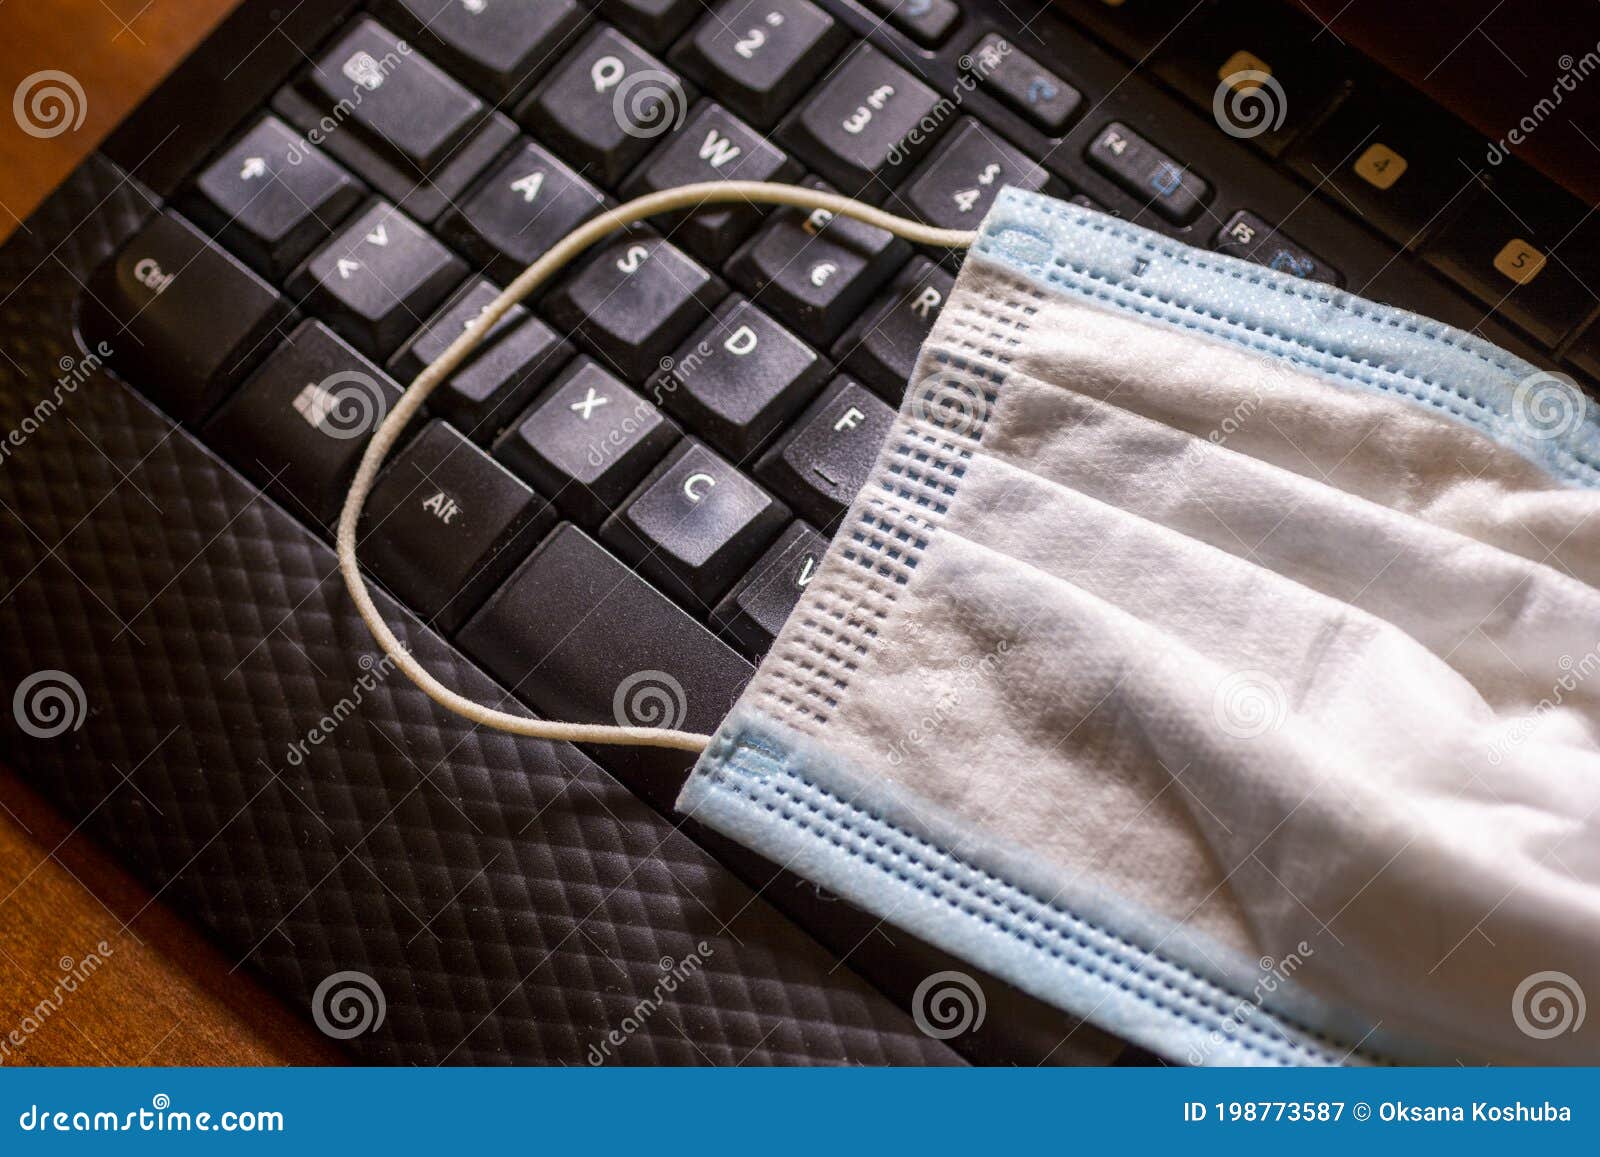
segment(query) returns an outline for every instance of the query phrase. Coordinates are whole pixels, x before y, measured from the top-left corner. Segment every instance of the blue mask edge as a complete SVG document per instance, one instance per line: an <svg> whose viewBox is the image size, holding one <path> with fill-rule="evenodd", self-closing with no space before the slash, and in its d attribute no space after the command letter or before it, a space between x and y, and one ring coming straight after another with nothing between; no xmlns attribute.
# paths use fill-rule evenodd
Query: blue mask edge
<svg viewBox="0 0 1600 1157"><path fill-rule="evenodd" d="M1549 380L1554 376L1472 334L1435 320L1241 260L1201 250L1095 210L1009 187L1002 190L980 229L974 251L1050 291L1151 322L1198 333L1284 362L1335 385L1402 398L1479 431L1569 485L1600 489L1600 408L1575 385ZM1572 407L1552 429L1540 430L1531 418L1516 416L1536 406L1542 389L1545 402Z"/></svg>
<svg viewBox="0 0 1600 1157"><path fill-rule="evenodd" d="M1119 898L1074 891L1051 871L910 797L885 778L850 767L814 740L740 703L724 722L676 801L682 811L882 917L1036 996L1174 1061L1218 1065L1414 1063L1475 1063L1481 1059L1394 1034L1288 980L1249 1010L1262 965ZM1093 210L1007 187L982 225L974 252L1051 291L1151 322L1202 334L1280 360L1332 384L1407 399L1475 429L1570 485L1600 489L1600 413L1586 401L1577 421L1552 439L1527 437L1511 415L1516 385L1541 371L1484 340L1439 322L1242 261L1198 250ZM1070 929L1047 937L1013 934L1017 928L1041 930L1044 919ZM952 904L944 880L960 877L967 904ZM1231 1023L1228 1011L1247 1009L1243 1023Z"/></svg>
<svg viewBox="0 0 1600 1157"><path fill-rule="evenodd" d="M1177 1063L1235 1066L1445 1063L1459 1059L1374 1027L1370 1020L1337 1008L1288 978L1261 994L1262 965L1170 921L1141 911L1121 897L1096 896L917 799L913 806L892 782L842 761L822 743L740 705L725 721L682 790L676 808L850 901L1037 997Z"/></svg>

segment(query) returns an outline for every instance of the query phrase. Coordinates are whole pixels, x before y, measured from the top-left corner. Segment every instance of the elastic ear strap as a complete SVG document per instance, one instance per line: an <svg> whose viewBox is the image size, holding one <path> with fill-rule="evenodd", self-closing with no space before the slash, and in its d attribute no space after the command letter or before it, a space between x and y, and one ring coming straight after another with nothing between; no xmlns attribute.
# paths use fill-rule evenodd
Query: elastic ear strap
<svg viewBox="0 0 1600 1157"><path fill-rule="evenodd" d="M665 747L697 752L708 746L710 736L678 730L545 721L501 711L466 698L442 684L410 655L383 620L358 565L356 531L365 502L386 456L431 393L472 353L505 313L592 245L647 217L722 202L793 206L853 218L919 244L964 250L976 241L976 232L939 229L890 214L850 198L798 186L757 182L728 181L695 184L643 196L604 213L583 224L526 268L409 386L375 432L364 453L342 509L335 539L339 565L351 597L381 649L419 688L440 705L476 723L519 735L578 743Z"/></svg>

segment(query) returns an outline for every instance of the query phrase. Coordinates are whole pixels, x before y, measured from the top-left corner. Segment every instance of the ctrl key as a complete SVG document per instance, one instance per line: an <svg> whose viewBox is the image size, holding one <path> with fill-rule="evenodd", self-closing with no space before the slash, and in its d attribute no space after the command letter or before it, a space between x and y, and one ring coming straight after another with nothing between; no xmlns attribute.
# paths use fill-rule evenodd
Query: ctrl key
<svg viewBox="0 0 1600 1157"><path fill-rule="evenodd" d="M435 419L383 470L364 512L359 537L361 558L400 599L444 631L453 631L558 521L552 506L448 423Z"/></svg>
<svg viewBox="0 0 1600 1157"><path fill-rule="evenodd" d="M288 312L286 303L273 288L174 212L159 213L91 278L84 307L84 330L91 346L105 342L116 370L182 421L198 421L271 345L266 336Z"/></svg>

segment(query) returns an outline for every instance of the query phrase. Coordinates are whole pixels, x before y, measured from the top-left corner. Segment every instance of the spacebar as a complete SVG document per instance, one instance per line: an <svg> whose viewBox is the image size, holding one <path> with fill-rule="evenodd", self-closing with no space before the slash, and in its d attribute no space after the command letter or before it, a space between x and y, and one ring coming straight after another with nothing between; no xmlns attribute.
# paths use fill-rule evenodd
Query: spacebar
<svg viewBox="0 0 1600 1157"><path fill-rule="evenodd" d="M569 522L560 525L460 631L458 644L542 717L580 722L666 726L707 733L714 731L753 674L753 666ZM641 796L669 810L695 759L691 754L673 750L606 745L592 748L593 755Z"/></svg>

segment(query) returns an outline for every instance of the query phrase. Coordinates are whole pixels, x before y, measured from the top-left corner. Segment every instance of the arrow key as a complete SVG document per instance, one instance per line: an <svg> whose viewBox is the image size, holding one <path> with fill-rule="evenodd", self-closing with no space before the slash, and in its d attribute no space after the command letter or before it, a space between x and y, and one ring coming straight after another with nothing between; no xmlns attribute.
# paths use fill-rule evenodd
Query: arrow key
<svg viewBox="0 0 1600 1157"><path fill-rule="evenodd" d="M276 118L268 114L200 174L184 203L190 214L256 270L274 281L281 280L363 200L361 183Z"/></svg>
<svg viewBox="0 0 1600 1157"><path fill-rule="evenodd" d="M293 294L308 299L312 309L326 317L332 327L370 358L387 358L407 335L418 329L451 290L466 276L465 264L391 204L376 201L316 253L295 274L290 286Z"/></svg>
<svg viewBox="0 0 1600 1157"><path fill-rule="evenodd" d="M622 511L607 520L600 533L602 541L697 617L704 618L721 595L744 573L790 518L786 507L701 444L686 438L638 488Z"/></svg>
<svg viewBox="0 0 1600 1157"><path fill-rule="evenodd" d="M797 520L791 524L752 569L713 611L711 623L752 657L758 657L768 650L815 574L828 545L827 540L806 523Z"/></svg>

